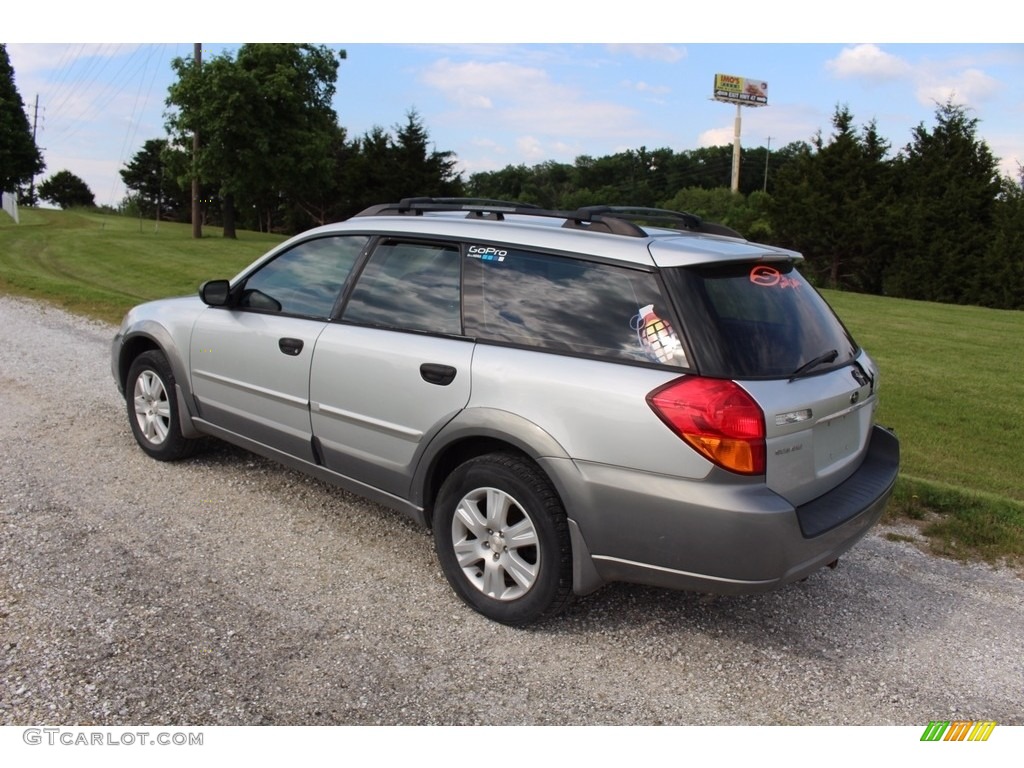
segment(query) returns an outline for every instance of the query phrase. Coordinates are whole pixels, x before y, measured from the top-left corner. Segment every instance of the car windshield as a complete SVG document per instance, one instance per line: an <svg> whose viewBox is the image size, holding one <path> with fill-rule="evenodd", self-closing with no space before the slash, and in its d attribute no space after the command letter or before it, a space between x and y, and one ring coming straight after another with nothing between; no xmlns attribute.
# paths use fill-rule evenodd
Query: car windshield
<svg viewBox="0 0 1024 768"><path fill-rule="evenodd" d="M679 309L687 335L693 346L697 366L704 375L732 379L757 379L812 375L848 364L859 353L856 343L825 301L792 265L787 263L764 264L760 262L664 269L666 281Z"/></svg>

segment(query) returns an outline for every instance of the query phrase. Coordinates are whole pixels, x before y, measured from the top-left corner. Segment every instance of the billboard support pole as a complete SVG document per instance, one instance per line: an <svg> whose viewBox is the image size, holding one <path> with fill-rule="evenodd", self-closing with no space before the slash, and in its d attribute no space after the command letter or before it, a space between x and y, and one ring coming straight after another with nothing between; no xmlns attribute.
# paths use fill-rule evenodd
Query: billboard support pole
<svg viewBox="0 0 1024 768"><path fill-rule="evenodd" d="M715 77L713 99L721 102L734 104L736 108L734 124L733 152L731 174L731 191L735 194L739 194L739 177L741 158L741 106L768 106L767 90L769 86L765 80L741 77L719 73Z"/></svg>
<svg viewBox="0 0 1024 768"><path fill-rule="evenodd" d="M734 125L734 134L731 179L731 190L734 194L739 192L739 177L741 153L741 105L737 103Z"/></svg>

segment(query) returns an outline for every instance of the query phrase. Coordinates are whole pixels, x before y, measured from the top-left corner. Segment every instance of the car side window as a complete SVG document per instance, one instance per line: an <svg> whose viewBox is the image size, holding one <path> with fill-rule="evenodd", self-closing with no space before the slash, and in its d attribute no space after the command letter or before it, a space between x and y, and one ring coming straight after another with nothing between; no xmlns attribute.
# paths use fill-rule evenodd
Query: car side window
<svg viewBox="0 0 1024 768"><path fill-rule="evenodd" d="M577 354L632 361L660 363L680 367L688 367L683 338L676 332L674 318L654 273L549 254L510 249L471 247L464 267L466 334L482 340Z"/></svg>
<svg viewBox="0 0 1024 768"><path fill-rule="evenodd" d="M368 236L335 236L304 241L274 258L245 280L238 306L243 308L317 318L329 318L336 301L359 255L367 244Z"/></svg>
<svg viewBox="0 0 1024 768"><path fill-rule="evenodd" d="M461 334L460 279L460 253L456 245L384 241L375 249L358 279L342 315L342 321L365 325L448 334Z"/></svg>

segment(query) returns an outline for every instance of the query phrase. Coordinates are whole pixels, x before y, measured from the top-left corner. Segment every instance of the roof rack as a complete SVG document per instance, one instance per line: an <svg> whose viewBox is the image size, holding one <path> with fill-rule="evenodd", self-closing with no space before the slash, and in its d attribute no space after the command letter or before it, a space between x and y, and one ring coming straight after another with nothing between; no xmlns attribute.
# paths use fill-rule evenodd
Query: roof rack
<svg viewBox="0 0 1024 768"><path fill-rule="evenodd" d="M550 210L528 203L498 200L486 198L458 197L437 198L431 197L409 197L395 203L380 204L367 208L353 217L392 215L409 215L420 216L427 212L450 211L465 211L468 218L504 220L507 213L565 219L562 227L635 237L647 237L648 233L640 227L639 222L704 233L743 238L738 232L722 225L704 221L697 215L657 208L599 205L582 207L574 211Z"/></svg>
<svg viewBox="0 0 1024 768"><path fill-rule="evenodd" d="M516 213L529 213L536 214L544 209L529 203L507 201L485 198L459 197L411 197L403 199L397 203L388 203L371 206L352 217L388 215L422 215L427 212L442 211L467 211L467 218L487 218L503 220L505 214Z"/></svg>
<svg viewBox="0 0 1024 768"><path fill-rule="evenodd" d="M601 218L612 216L637 223L646 223L657 226L665 226L676 229L680 228L696 232L742 238L740 233L724 225L706 221L694 214L651 207L594 205L579 209Z"/></svg>

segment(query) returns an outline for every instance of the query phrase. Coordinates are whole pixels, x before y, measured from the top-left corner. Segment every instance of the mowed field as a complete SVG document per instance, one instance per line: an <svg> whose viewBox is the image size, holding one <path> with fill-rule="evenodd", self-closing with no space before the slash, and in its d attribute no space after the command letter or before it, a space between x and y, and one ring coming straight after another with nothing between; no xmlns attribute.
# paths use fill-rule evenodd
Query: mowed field
<svg viewBox="0 0 1024 768"><path fill-rule="evenodd" d="M902 441L903 473L889 516L916 521L934 550L950 556L1024 563L1024 482L1020 473L1024 447L1024 313L823 291L859 343L872 355L882 370L879 422L894 429ZM201 240L192 239L190 225L78 212L21 209L21 225L0 214L0 291L50 302L74 312L117 324L126 309L148 299L193 292L204 279L230 277L283 238L243 231L236 240L223 240L219 229L207 227Z"/></svg>
<svg viewBox="0 0 1024 768"><path fill-rule="evenodd" d="M63 211L21 208L18 226L6 214L0 215L0 291L49 301L79 314L117 323L129 308L145 300L193 292L204 279L233 277L240 269L284 238L280 236L241 231L237 240L223 239L220 228L204 227L204 237L197 240L191 238L191 225L73 211Z"/></svg>

